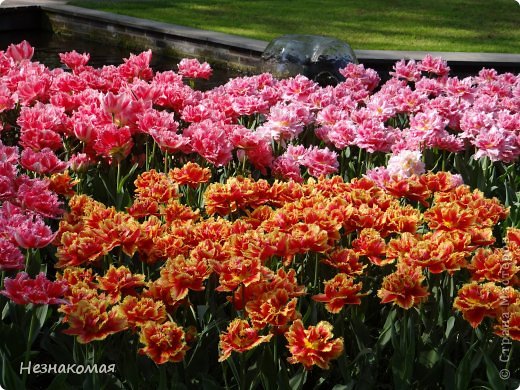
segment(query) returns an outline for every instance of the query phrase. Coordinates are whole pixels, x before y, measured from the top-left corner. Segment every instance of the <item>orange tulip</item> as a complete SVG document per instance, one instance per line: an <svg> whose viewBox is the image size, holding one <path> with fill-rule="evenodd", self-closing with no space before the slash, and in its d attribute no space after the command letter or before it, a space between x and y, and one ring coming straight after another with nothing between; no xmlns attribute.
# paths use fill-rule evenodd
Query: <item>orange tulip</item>
<svg viewBox="0 0 520 390"><path fill-rule="evenodd" d="M399 264L397 270L393 273L386 276L383 280L382 286L377 294L383 304L391 302L405 309L409 309L413 306L419 303L429 295L425 287L421 285L421 284L425 278L422 272L421 268L408 266L404 264Z"/></svg>
<svg viewBox="0 0 520 390"><path fill-rule="evenodd" d="M187 162L183 167L179 168L175 168L171 171L169 173L170 178L174 181L180 185L187 185L193 188L197 187L201 184L208 182L211 178L211 171L207 168L203 168L199 165L192 162Z"/></svg>
<svg viewBox="0 0 520 390"><path fill-rule="evenodd" d="M88 300L81 300L75 304L62 306L67 310L60 308L59 311L66 312L65 322L69 323L69 328L62 332L70 335L76 335L78 342L85 344L95 340L103 340L110 335L124 330L128 328L128 324L126 319L121 313L117 307L112 307L109 311L107 308L108 304L106 300L93 298Z"/></svg>
<svg viewBox="0 0 520 390"><path fill-rule="evenodd" d="M362 287L362 283L355 284L353 278L345 274L341 273L336 275L333 279L324 282L325 286L324 293L311 296L314 301L325 303L326 310L335 314L340 312L345 305L356 305L361 303L360 297L367 294L360 294Z"/></svg>
<svg viewBox="0 0 520 390"><path fill-rule="evenodd" d="M186 352L189 348L186 344L185 339L185 333L182 328L173 322L166 322L162 324L158 324L154 322L150 321L141 328L140 341L145 346L139 350L139 354L144 354L148 356L157 364L163 364L169 362L179 362L183 360Z"/></svg>
<svg viewBox="0 0 520 390"><path fill-rule="evenodd" d="M143 298L139 299L133 296L127 296L119 306L119 308L127 319L128 325L132 328L145 325L149 321L153 321L156 323L163 323L167 318L166 311L163 303L159 301L155 301L150 298Z"/></svg>
<svg viewBox="0 0 520 390"><path fill-rule="evenodd" d="M329 369L330 361L339 357L343 351L343 339L339 338L333 339L332 325L325 321L321 321L315 326L310 326L305 329L301 320L296 320L285 334L288 341L287 347L292 354L288 359L289 363L294 364L301 363L308 370L315 365L323 369Z"/></svg>
<svg viewBox="0 0 520 390"><path fill-rule="evenodd" d="M493 283L479 284L473 281L472 283L466 284L458 291L458 295L455 299L453 307L462 312L464 319L468 321L474 329L482 322L485 317L495 317L496 311L499 307L501 302L501 289Z"/></svg>
<svg viewBox="0 0 520 390"><path fill-rule="evenodd" d="M220 340L219 344L220 354L218 361L222 362L229 358L232 352L244 352L254 348L260 344L269 341L274 335L270 334L263 336L259 335L257 330L249 325L248 321L237 318L230 323L226 331L220 335Z"/></svg>

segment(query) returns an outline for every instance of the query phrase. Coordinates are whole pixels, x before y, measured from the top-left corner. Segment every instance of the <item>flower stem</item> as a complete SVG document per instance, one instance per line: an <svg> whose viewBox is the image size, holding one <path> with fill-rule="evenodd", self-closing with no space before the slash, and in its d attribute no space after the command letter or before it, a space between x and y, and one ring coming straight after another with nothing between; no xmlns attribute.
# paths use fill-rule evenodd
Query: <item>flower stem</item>
<svg viewBox="0 0 520 390"><path fill-rule="evenodd" d="M94 366L96 363L96 354L95 345L94 343L90 343L91 348L91 352L89 355L87 359L89 360L88 364ZM99 388L98 381L98 377L96 373L92 373L92 388Z"/></svg>
<svg viewBox="0 0 520 390"><path fill-rule="evenodd" d="M149 168L151 164L152 165L152 169L155 165L155 159L156 147L156 143L157 142L153 141L152 150L149 159Z"/></svg>
<svg viewBox="0 0 520 390"><path fill-rule="evenodd" d="M121 165L120 161L118 161L117 166L117 174L116 178L117 188L116 193L119 193L120 180L121 170Z"/></svg>
<svg viewBox="0 0 520 390"><path fill-rule="evenodd" d="M116 192L115 196L116 200L116 209L120 211L122 203L123 198L122 193L123 195L123 190L121 180L121 163L119 160L117 164L116 185Z"/></svg>
<svg viewBox="0 0 520 390"><path fill-rule="evenodd" d="M164 159L164 173L168 173L169 169L169 153L167 152L165 152Z"/></svg>
<svg viewBox="0 0 520 390"><path fill-rule="evenodd" d="M25 272L28 273L29 269L29 266L31 258L31 250L32 249L28 248L26 250L25 268Z"/></svg>
<svg viewBox="0 0 520 390"><path fill-rule="evenodd" d="M240 389L245 389L246 387L246 363L244 354L243 352L239 354L240 370L240 381L241 381L240 385Z"/></svg>
<svg viewBox="0 0 520 390"><path fill-rule="evenodd" d="M318 278L319 264L318 255L316 252L315 257L315 263L314 276L313 289L316 290L318 289L317 282L318 284Z"/></svg>
<svg viewBox="0 0 520 390"><path fill-rule="evenodd" d="M31 309L31 319L27 341L26 350L24 356L24 367L27 367L30 359L30 355L32 343L32 341L34 334L36 318L36 312L34 306ZM24 371L22 379L25 386L27 380L27 376L29 371L28 369L24 370Z"/></svg>
<svg viewBox="0 0 520 390"><path fill-rule="evenodd" d="M300 390L299 389L303 388L304 380L305 382L305 376L303 372L301 376L300 374L300 380L299 378L298 384L296 388L296 389Z"/></svg>
<svg viewBox="0 0 520 390"><path fill-rule="evenodd" d="M146 171L149 171L150 160L149 149L149 139L147 138L145 145L145 156L146 154L145 165Z"/></svg>
<svg viewBox="0 0 520 390"><path fill-rule="evenodd" d="M363 150L360 146L359 149L357 161L358 170L356 178L357 177L359 177L361 173L362 169L362 158Z"/></svg>

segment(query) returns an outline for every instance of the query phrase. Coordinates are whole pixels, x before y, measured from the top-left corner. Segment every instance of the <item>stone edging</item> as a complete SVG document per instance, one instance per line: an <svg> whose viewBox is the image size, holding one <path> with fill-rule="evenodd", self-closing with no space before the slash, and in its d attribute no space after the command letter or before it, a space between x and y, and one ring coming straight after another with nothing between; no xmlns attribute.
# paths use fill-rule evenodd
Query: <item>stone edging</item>
<svg viewBox="0 0 520 390"><path fill-rule="evenodd" d="M179 57L196 57L229 67L246 71L253 71L259 68L260 62L260 56L266 46L267 42L220 33L164 23L66 5L44 5L40 6L46 18L47 28L59 33L82 36L86 38L99 40L136 50L152 49L156 54Z"/></svg>

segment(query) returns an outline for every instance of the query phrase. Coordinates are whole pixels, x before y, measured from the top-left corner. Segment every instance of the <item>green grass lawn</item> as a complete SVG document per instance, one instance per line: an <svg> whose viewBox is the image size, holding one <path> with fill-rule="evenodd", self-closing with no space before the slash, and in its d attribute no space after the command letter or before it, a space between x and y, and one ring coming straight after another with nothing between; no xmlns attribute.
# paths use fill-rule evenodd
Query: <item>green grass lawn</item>
<svg viewBox="0 0 520 390"><path fill-rule="evenodd" d="M225 0L153 0L147 1L91 0L87 1L71 1L70 4L165 22L249 37L268 41L283 34L300 33L333 36L348 42L355 49L380 49L520 53L520 5L513 0L339 0L312 1L308 0L249 0L245 1Z"/></svg>

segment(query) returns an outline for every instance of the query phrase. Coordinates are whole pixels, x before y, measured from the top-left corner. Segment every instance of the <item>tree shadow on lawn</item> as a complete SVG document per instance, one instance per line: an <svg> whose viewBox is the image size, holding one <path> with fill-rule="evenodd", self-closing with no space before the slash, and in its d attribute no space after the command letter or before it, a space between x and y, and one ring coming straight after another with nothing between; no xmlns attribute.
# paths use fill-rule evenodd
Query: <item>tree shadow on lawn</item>
<svg viewBox="0 0 520 390"><path fill-rule="evenodd" d="M512 0L497 0L492 2L480 0L469 3L461 0L420 1L406 0L396 1L389 5L386 0L373 0L369 2L358 0L344 2L337 0L322 1L300 0L287 0L283 2L272 0L241 1L179 0L174 1L160 0L145 1L119 0L74 1L70 4L83 4L112 12L130 14L137 17L148 17L171 23L188 25L209 30L223 31L266 40L288 33L304 33L322 35L332 35L352 43L356 47L390 49L403 48L403 43L417 50L442 50L447 47L454 51L480 51L520 52L520 31L519 27L520 7Z"/></svg>

